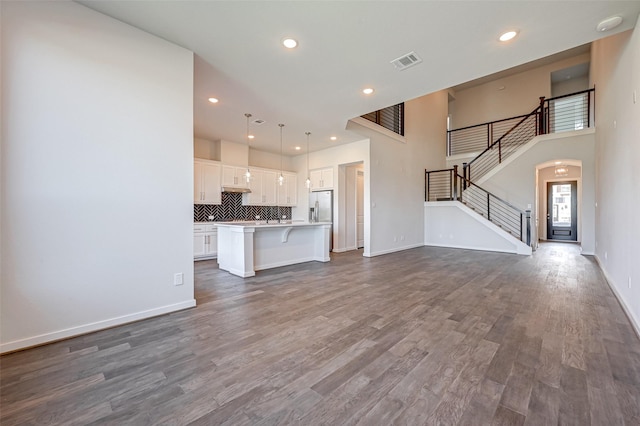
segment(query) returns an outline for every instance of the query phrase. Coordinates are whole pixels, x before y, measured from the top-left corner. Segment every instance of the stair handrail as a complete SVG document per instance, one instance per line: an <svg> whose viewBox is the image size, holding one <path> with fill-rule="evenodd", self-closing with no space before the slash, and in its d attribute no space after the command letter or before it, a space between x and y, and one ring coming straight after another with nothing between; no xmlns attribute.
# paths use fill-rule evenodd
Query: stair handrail
<svg viewBox="0 0 640 426"><path fill-rule="evenodd" d="M485 153L492 150L494 146L501 144L502 140L512 132L523 123L531 116L535 114L540 114L541 106L537 106L533 111L528 114L511 118L518 118L523 117L518 123L513 126L504 134L488 147L473 159L466 165L469 166L481 157Z"/></svg>
<svg viewBox="0 0 640 426"><path fill-rule="evenodd" d="M473 186L478 188L488 194L489 194L496 199L506 205L520 213L524 214L526 211L519 208L490 192L461 175L456 173L456 176L462 180L465 183L470 186ZM463 186L463 190L467 188Z"/></svg>
<svg viewBox="0 0 640 426"><path fill-rule="evenodd" d="M447 155L452 155L452 145L451 136L453 133L476 128L487 127L488 132L491 136L493 132L493 126L496 124L521 118L528 116L530 114L525 114L516 116L482 123L468 126L451 130L447 130ZM492 143L488 140L487 147Z"/></svg>

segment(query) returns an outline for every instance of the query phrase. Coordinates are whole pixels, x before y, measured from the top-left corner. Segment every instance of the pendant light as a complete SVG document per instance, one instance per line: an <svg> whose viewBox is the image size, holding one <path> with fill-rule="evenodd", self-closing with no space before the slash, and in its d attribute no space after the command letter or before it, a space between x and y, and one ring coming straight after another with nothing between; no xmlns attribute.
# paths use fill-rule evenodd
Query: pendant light
<svg viewBox="0 0 640 426"><path fill-rule="evenodd" d="M283 167L282 168L283 148L283 135L282 137L284 124L277 124L280 128L280 152L281 150L280 157L280 167L280 174L278 178L278 182L281 187L284 183L284 179L282 171Z"/></svg>
<svg viewBox="0 0 640 426"><path fill-rule="evenodd" d="M311 183L309 167L309 138L311 133L307 131L305 133L307 137L307 177L305 183L307 189L311 190Z"/></svg>
<svg viewBox="0 0 640 426"><path fill-rule="evenodd" d="M250 142L249 125L249 119L253 115L249 113L245 113L246 121L246 132L247 146L249 151ZM247 169L245 173L245 179L247 183L249 183L251 178L251 173L249 167L247 167Z"/></svg>

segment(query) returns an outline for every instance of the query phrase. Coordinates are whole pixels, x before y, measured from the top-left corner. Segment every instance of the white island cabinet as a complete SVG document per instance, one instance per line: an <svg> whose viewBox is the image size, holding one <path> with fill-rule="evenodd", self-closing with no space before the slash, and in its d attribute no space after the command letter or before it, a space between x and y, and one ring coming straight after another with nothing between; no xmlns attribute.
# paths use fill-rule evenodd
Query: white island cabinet
<svg viewBox="0 0 640 426"><path fill-rule="evenodd" d="M255 271L310 261L330 262L329 247L329 235L331 226L331 222L310 223L302 222L259 224L255 222L231 222L217 224L218 232L218 260L219 268L241 277L250 277L255 275Z"/></svg>

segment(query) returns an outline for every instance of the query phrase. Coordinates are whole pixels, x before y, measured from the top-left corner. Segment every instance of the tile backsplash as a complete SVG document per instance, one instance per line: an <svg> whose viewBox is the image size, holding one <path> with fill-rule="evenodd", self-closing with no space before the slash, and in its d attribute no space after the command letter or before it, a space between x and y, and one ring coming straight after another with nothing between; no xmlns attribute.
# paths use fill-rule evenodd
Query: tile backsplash
<svg viewBox="0 0 640 426"><path fill-rule="evenodd" d="M214 221L225 220L255 220L256 215L260 215L261 220L275 220L279 217L286 215L287 219L291 219L292 207L260 206L246 206L242 205L242 193L222 193L222 194L222 205L204 205L194 204L194 222L202 222L209 221L209 216L214 216Z"/></svg>

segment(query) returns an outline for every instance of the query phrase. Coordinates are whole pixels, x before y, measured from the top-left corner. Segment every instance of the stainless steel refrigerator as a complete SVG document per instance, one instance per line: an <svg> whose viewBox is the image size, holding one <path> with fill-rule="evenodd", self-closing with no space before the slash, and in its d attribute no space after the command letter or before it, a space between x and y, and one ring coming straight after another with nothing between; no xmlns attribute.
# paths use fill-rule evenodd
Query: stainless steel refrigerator
<svg viewBox="0 0 640 426"><path fill-rule="evenodd" d="M318 191L310 193L309 206L309 222L333 222L333 190L328 190L326 191ZM333 224L330 231L330 252L333 247Z"/></svg>

